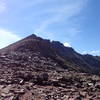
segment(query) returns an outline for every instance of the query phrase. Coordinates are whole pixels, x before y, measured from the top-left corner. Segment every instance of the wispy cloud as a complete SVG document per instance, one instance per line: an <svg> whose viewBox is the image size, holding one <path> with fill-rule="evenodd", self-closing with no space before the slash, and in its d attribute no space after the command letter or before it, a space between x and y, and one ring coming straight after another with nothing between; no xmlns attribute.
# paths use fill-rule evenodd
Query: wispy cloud
<svg viewBox="0 0 100 100"><path fill-rule="evenodd" d="M100 50L94 50L92 51L83 51L82 54L87 54L96 55L100 55Z"/></svg>
<svg viewBox="0 0 100 100"><path fill-rule="evenodd" d="M10 31L2 29L0 29L0 48L2 48L14 42L16 42L16 41L21 39L21 37Z"/></svg>
<svg viewBox="0 0 100 100"><path fill-rule="evenodd" d="M0 13L3 13L6 9L6 4L4 0L0 0Z"/></svg>
<svg viewBox="0 0 100 100"><path fill-rule="evenodd" d="M67 42L65 42L64 45L66 47L71 47L71 45Z"/></svg>
<svg viewBox="0 0 100 100"><path fill-rule="evenodd" d="M77 15L81 13L81 12L84 8L87 3L88 0L78 0L74 1L76 0L71 0L71 2L66 3L61 6L58 5L58 7L48 8L47 9L40 12L41 13L42 13L46 14L47 12L51 14L52 16L49 17L41 22L41 23L35 31L35 33L48 33L47 27L48 29L48 27L61 22L64 21L69 22L67 21L71 20L71 18L76 16ZM70 28L66 28L66 30L68 30L70 35L75 35L80 32L80 28L78 31L78 28L74 27L75 28L72 27ZM65 0L67 1L69 0Z"/></svg>
<svg viewBox="0 0 100 100"><path fill-rule="evenodd" d="M72 28L68 28L66 32L68 33L65 33L69 35L69 37L74 37L78 35L78 34L82 32L82 30L80 30L79 26L78 28L76 27L70 27Z"/></svg>
<svg viewBox="0 0 100 100"><path fill-rule="evenodd" d="M91 51L90 54L100 54L100 50L93 50L95 51Z"/></svg>

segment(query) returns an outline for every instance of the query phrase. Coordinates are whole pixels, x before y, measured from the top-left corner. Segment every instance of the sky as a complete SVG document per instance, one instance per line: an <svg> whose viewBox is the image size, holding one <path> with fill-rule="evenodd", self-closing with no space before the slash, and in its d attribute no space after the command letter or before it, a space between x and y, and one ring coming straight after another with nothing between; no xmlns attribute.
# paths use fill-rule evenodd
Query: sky
<svg viewBox="0 0 100 100"><path fill-rule="evenodd" d="M52 40L59 41L65 45L66 46L72 47L78 52L84 54L100 55L100 45L99 47L100 39L100 0L0 0L0 48L2 48L23 38L29 35L34 34L35 34L43 38L49 39Z"/></svg>

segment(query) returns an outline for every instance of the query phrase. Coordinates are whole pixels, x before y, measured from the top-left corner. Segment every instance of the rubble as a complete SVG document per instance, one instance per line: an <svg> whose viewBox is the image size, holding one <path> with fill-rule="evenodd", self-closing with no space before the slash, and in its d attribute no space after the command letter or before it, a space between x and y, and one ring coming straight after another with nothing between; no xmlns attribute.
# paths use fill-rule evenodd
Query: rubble
<svg viewBox="0 0 100 100"><path fill-rule="evenodd" d="M68 69L64 69L64 70L59 68L59 70L58 70L55 68L52 69L51 65L51 61L52 63L52 67L55 62L50 59L48 60L47 58L41 57L36 56L40 63L36 62L36 59L34 63L34 58L31 63L27 63L22 60L13 61L13 64L11 65L12 61L9 55L9 61L7 62L3 58L3 61L1 59L0 62L1 62L5 63L4 64L0 66L0 73L2 73L2 75L0 77L0 100L99 100L100 98L100 78L99 76L80 72L70 71ZM43 58L45 63L45 61L46 61L45 65L43 62ZM23 54L22 56L27 56ZM43 65L45 66L41 66L41 64ZM49 69L49 65L50 67L51 69ZM13 57L12 53L11 56ZM36 67L37 65L38 64L38 67ZM59 66L58 63L57 66ZM31 58L32 60L32 55ZM3 68L1 67L4 66ZM46 66L48 67L43 67ZM18 53L17 55L19 55ZM24 63L21 63L22 62ZM9 67L9 70L8 69Z"/></svg>

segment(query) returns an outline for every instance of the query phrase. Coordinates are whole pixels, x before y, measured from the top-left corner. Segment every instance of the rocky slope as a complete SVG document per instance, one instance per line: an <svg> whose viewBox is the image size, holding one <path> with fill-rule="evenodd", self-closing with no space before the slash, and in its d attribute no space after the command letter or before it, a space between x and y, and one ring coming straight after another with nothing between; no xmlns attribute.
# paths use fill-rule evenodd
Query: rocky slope
<svg viewBox="0 0 100 100"><path fill-rule="evenodd" d="M61 67L66 68L73 70L84 72L87 72L100 75L100 61L99 57L97 57L90 55L82 55L78 53L72 48L66 47L61 43L57 41L54 41L50 42L50 40L43 39L39 37L37 37L37 36L33 34L31 35L30 36L25 38L20 41L18 41L18 42L8 46L7 47L0 50L0 54L2 55L3 54L7 54L11 52L18 52L27 53L25 54L30 53L38 53L39 51L40 55L41 56L46 57L50 57L51 59L55 61L61 65Z"/></svg>
<svg viewBox="0 0 100 100"><path fill-rule="evenodd" d="M55 41L51 42L48 40L43 39L34 35L32 35L7 47L0 50L0 100L100 100L100 77L98 76L100 71L100 61L99 57L95 57L90 55L82 55L74 51L74 49L65 47L59 42Z"/></svg>

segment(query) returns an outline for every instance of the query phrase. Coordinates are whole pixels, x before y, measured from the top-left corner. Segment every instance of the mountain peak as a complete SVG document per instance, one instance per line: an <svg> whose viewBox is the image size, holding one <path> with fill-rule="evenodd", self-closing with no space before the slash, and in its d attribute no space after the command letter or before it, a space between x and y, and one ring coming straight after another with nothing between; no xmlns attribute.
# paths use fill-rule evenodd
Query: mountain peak
<svg viewBox="0 0 100 100"><path fill-rule="evenodd" d="M34 34L32 34L30 35L23 39L23 40L30 39L34 39L39 38Z"/></svg>
<svg viewBox="0 0 100 100"><path fill-rule="evenodd" d="M32 34L27 37L29 38L36 38L37 36L38 35Z"/></svg>

